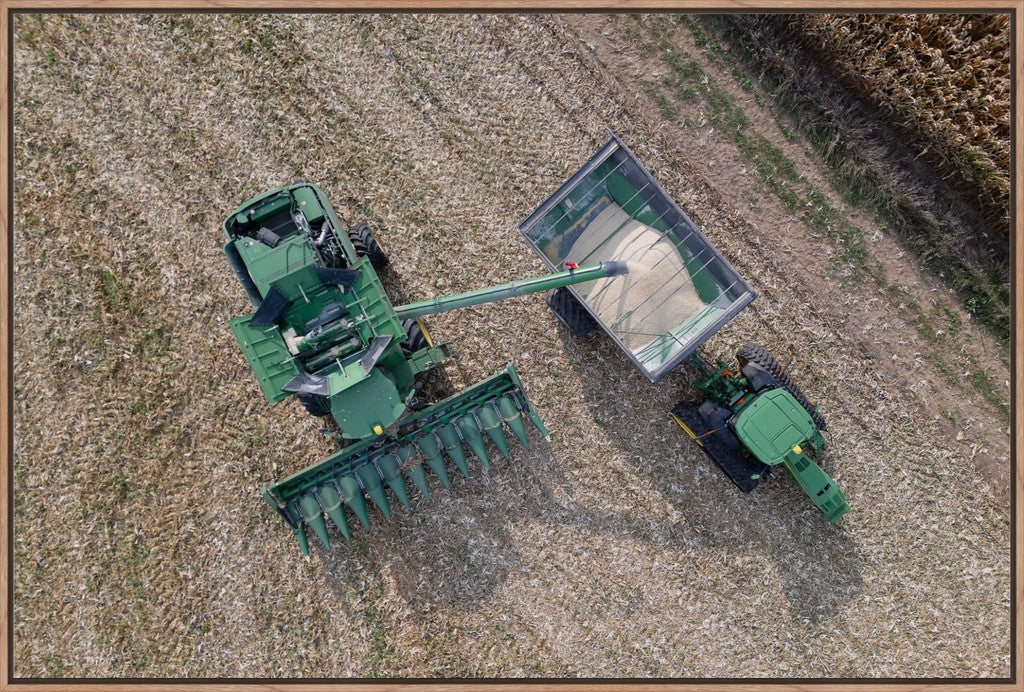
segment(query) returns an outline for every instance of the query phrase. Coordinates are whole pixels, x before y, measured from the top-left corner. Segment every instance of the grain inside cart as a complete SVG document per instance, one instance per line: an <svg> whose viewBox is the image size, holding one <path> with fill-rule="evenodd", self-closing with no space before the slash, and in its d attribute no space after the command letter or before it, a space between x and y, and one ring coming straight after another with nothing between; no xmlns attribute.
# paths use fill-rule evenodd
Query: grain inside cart
<svg viewBox="0 0 1024 692"><path fill-rule="evenodd" d="M661 379L753 300L757 295L615 135L542 205L518 227L520 232L552 269L610 258L630 262L629 275L564 289L549 299L561 319L578 334L594 323L602 327L652 382Z"/></svg>

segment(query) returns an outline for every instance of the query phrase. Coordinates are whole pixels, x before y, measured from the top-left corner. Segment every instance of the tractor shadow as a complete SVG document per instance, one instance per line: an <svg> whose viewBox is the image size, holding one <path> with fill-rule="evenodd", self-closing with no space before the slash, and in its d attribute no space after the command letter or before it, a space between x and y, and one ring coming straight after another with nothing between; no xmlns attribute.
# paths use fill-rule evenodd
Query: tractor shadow
<svg viewBox="0 0 1024 692"><path fill-rule="evenodd" d="M560 335L579 375L579 384L595 417L612 443L629 459L633 471L647 480L653 490L683 517L678 521L661 521L569 507L559 514L581 529L629 536L661 545L667 540L710 552L738 553L761 549L779 571L785 595L797 617L816 623L837 616L844 604L854 601L863 589L863 560L850 533L841 524L831 526L784 471L765 481L751 493L743 494L675 424L668 412L679 399L698 400L699 392L692 387L689 370L681 365L657 384L651 384L601 332L579 340L560 327ZM828 451L823 459L825 471L830 471Z"/></svg>

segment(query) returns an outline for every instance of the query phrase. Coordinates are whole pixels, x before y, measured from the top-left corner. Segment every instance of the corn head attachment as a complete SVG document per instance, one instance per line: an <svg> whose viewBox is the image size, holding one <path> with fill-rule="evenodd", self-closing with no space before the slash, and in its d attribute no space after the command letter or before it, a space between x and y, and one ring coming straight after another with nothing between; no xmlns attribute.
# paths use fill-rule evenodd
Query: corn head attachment
<svg viewBox="0 0 1024 692"><path fill-rule="evenodd" d="M302 471L263 489L264 499L280 513L291 528L304 555L309 555L308 529L312 531L326 547L330 545L327 519L346 540L350 535L351 518L355 517L366 527L371 523L367 500L386 518L390 518L392 503L396 500L407 509L410 505L409 482L424 498L429 498L428 472L446 488L450 486L450 473L455 469L468 479L474 458L485 468L490 467L493 451L489 455L487 447L492 446L505 458L510 458L509 436L528 449L527 421L547 437L547 431L522 389L515 368L510 364L506 369L441 402L404 419L393 433L374 437L353 444Z"/></svg>

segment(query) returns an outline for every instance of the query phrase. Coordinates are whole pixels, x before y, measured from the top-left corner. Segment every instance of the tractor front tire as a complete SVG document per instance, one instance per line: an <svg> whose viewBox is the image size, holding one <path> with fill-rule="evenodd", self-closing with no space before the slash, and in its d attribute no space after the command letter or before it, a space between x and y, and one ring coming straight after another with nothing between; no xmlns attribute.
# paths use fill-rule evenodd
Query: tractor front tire
<svg viewBox="0 0 1024 692"><path fill-rule="evenodd" d="M368 257L374 269L379 270L384 268L389 262L389 258L379 245L366 222L362 221L348 230L349 238L355 248L356 254L360 257Z"/></svg>
<svg viewBox="0 0 1024 692"><path fill-rule="evenodd" d="M808 413L819 430L823 431L827 429L826 422L823 417L809 401L800 389L790 378L784 369L767 349L753 342L746 342L736 354L737 359L742 367L750 363L756 364L771 374L779 383L784 390L791 394Z"/></svg>

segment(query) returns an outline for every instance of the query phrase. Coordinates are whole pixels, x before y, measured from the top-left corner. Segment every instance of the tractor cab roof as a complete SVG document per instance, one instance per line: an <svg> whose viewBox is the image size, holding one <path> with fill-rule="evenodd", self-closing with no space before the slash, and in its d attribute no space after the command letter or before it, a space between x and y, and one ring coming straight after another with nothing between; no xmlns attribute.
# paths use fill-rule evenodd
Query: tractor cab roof
<svg viewBox="0 0 1024 692"><path fill-rule="evenodd" d="M751 452L763 463L770 465L779 465L794 446L804 444L818 432L811 417L790 393L779 387L762 392L736 415L732 425L736 435Z"/></svg>

